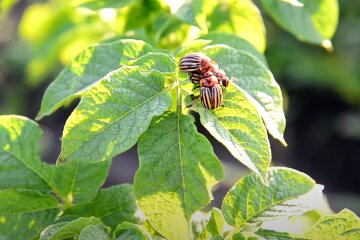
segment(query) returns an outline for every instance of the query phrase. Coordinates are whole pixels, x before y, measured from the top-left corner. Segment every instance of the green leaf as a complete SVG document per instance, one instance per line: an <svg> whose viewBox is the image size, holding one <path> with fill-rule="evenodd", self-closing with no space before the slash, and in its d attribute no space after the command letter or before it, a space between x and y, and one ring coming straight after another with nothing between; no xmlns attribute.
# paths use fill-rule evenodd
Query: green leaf
<svg viewBox="0 0 360 240"><path fill-rule="evenodd" d="M81 1L80 0L81 4L76 4L76 1L72 1L75 2L73 5L79 5L77 6L88 8L94 10L99 10L105 8L121 8L135 3L137 1L135 0L120 0L122 1L116 0L89 0L85 1Z"/></svg>
<svg viewBox="0 0 360 240"><path fill-rule="evenodd" d="M210 14L207 19L211 22L211 30L216 32L225 33L233 33L246 40L254 46L261 52L264 52L266 45L266 37L265 28L261 14L259 10L254 3L250 0L227 0L221 1L219 3Z"/></svg>
<svg viewBox="0 0 360 240"><path fill-rule="evenodd" d="M359 236L360 226L360 220L358 216L348 209L345 209L337 214L322 217L319 221L304 234L306 238L315 239L327 239L331 240L344 239L357 239L356 236Z"/></svg>
<svg viewBox="0 0 360 240"><path fill-rule="evenodd" d="M86 218L82 217L71 222L64 224L63 223L59 224L51 225L44 230L41 234L40 236L40 240L58 240L72 238L77 238L82 231L82 230L86 228L87 226L92 225L102 224L100 220L94 217Z"/></svg>
<svg viewBox="0 0 360 240"><path fill-rule="evenodd" d="M61 165L55 166L52 165L50 171L50 177L49 184L59 197L66 199L69 203L74 202L79 203L88 201L92 199L96 196L98 189L102 186L106 179L111 165L111 160L107 160L100 162L96 163L86 162L72 161Z"/></svg>
<svg viewBox="0 0 360 240"><path fill-rule="evenodd" d="M128 184L123 184L121 185L114 186L105 189L101 189L98 195L93 200L88 203L82 204L78 204L71 208L65 210L64 216L74 216L78 217L82 216L87 217L93 216L98 218L105 224L110 227L114 229L118 224L125 221L135 223L139 220L135 217L135 212L137 211L137 207L133 193L132 185Z"/></svg>
<svg viewBox="0 0 360 240"><path fill-rule="evenodd" d="M140 162L140 166L135 176L134 186L135 196L139 206L151 224L160 234L169 239L190 239L190 219L195 212L209 203L212 197L210 191L212 186L218 182L223 176L223 167L214 154L211 145L205 137L197 133L193 117L186 115L179 115L175 113L169 113L154 120L148 130L141 136L138 146L138 153Z"/></svg>
<svg viewBox="0 0 360 240"><path fill-rule="evenodd" d="M115 42L99 44L90 47L81 52L58 76L49 86L46 90L42 100L41 107L36 119L38 120L52 113L65 104L84 94L85 91L92 87L94 83L98 82L102 77L111 71L120 67L127 65L128 61L136 58L154 50L149 44L139 40L120 40Z"/></svg>
<svg viewBox="0 0 360 240"><path fill-rule="evenodd" d="M201 106L198 101L194 110L199 112L202 125L220 142L229 150L232 155L251 170L260 175L265 180L267 170L271 161L271 157L270 148L265 128L258 113L250 101L246 98L245 94L240 91L231 84L224 92L224 103L225 107L220 107L214 110L209 110Z"/></svg>
<svg viewBox="0 0 360 240"><path fill-rule="evenodd" d="M215 60L225 71L230 78L232 84L236 86L240 90L245 93L247 97L255 107L261 116L270 134L281 142L286 146L286 143L283 137L286 123L285 116L283 110L283 101L280 87L275 80L271 72L262 64L252 56L244 52L229 47L216 45L207 47L204 50L207 55Z"/></svg>
<svg viewBox="0 0 360 240"><path fill-rule="evenodd" d="M182 46L175 50L175 55L178 60L184 56L185 54L193 52L201 52L203 48L211 43L211 41L209 40L208 40L199 39L195 40Z"/></svg>
<svg viewBox="0 0 360 240"><path fill-rule="evenodd" d="M292 237L289 233L285 232L279 232L271 230L261 229L260 229L254 233L259 236L260 236L266 240L294 240L296 239L301 240L298 238Z"/></svg>
<svg viewBox="0 0 360 240"><path fill-rule="evenodd" d="M168 0L164 0L165 3L169 5L172 14L173 14L178 18L184 22L195 26L200 28L201 30L206 31L207 31L206 20L206 16L203 10L204 0L180 0L176 1Z"/></svg>
<svg viewBox="0 0 360 240"><path fill-rule="evenodd" d="M225 222L224 218L220 209L216 208L213 208L211 212L211 215L206 227L207 231L213 235L214 236L222 236Z"/></svg>
<svg viewBox="0 0 360 240"><path fill-rule="evenodd" d="M153 238L146 232L146 231L142 226L135 224L127 222L123 222L117 226L114 232L115 238L117 240L149 240Z"/></svg>
<svg viewBox="0 0 360 240"><path fill-rule="evenodd" d="M323 187L315 184L314 180L305 174L292 169L276 167L270 169L267 177L268 187L263 184L259 176L254 174L249 175L243 178L228 192L223 201L222 207L222 211L227 222L231 225L238 229L246 223L252 223L272 220L276 219L285 218L296 215L300 215L317 207L321 204L322 194Z"/></svg>
<svg viewBox="0 0 360 240"><path fill-rule="evenodd" d="M167 91L172 87L164 89L164 78L161 73L154 70L150 72L144 73L140 72L138 67L124 67L110 73L88 91L83 97L80 103L69 117L64 128L61 153L57 161L62 162L78 160L82 161L95 162L103 161L129 149L136 143L140 135L146 130L150 123L152 117L162 114L165 110L171 106L171 98Z"/></svg>
<svg viewBox="0 0 360 240"><path fill-rule="evenodd" d="M270 0L261 0L262 4L271 17L283 28L295 36L299 40L315 44L319 44L328 49L333 49L330 40L334 34L338 23L339 12L338 1L336 0L323 0L319 1L307 0L303 0L300 2L304 5L298 4L293 4L288 1Z"/></svg>
<svg viewBox="0 0 360 240"><path fill-rule="evenodd" d="M0 210L0 214L11 214L24 213L44 210L58 208L58 201L51 195L45 195L39 192L34 191L6 190L2 190L0 193L0 203L1 201Z"/></svg>
<svg viewBox="0 0 360 240"><path fill-rule="evenodd" d="M41 162L40 158L35 150L37 142L38 142L41 136L41 131L38 125L31 120L24 117L12 115L0 116L0 189L32 189L43 192L49 192L50 189L43 175L45 165Z"/></svg>
<svg viewBox="0 0 360 240"><path fill-rule="evenodd" d="M107 176L111 161L106 161L98 163L75 162L71 162L58 166L46 164L41 161L36 151L36 145L40 138L42 133L38 125L34 122L24 117L18 116L11 115L7 116L0 116L0 189L32 189L43 192L48 192L52 191L64 201L70 203L74 201L78 202L90 200L96 195L97 191L104 182Z"/></svg>
<svg viewBox="0 0 360 240"><path fill-rule="evenodd" d="M110 234L110 228L107 227L103 224L97 224L95 225L90 225L84 228L81 232L79 236L78 240L111 240Z"/></svg>
<svg viewBox="0 0 360 240"><path fill-rule="evenodd" d="M54 221L59 213L59 210L55 208L49 209L17 214L0 214L0 240L2 236L6 239L37 239L40 233L43 229Z"/></svg>
<svg viewBox="0 0 360 240"><path fill-rule="evenodd" d="M54 221L59 211L59 202L51 195L47 195L34 191L4 190L0 192L0 235L8 239L30 239L38 236L38 235L43 228Z"/></svg>
<svg viewBox="0 0 360 240"><path fill-rule="evenodd" d="M244 39L236 35L228 33L224 33L212 32L208 34L200 37L203 39L211 40L211 44L213 45L218 44L224 44L235 49L240 50L246 52L250 54L257 59L266 66L268 66L265 56L260 52L250 43Z"/></svg>
<svg viewBox="0 0 360 240"><path fill-rule="evenodd" d="M144 71L154 69L162 73L172 73L176 72L176 64L172 57L170 57L170 55L163 53L149 53L145 55L138 58L134 60L129 61L129 66L139 66L140 70Z"/></svg>

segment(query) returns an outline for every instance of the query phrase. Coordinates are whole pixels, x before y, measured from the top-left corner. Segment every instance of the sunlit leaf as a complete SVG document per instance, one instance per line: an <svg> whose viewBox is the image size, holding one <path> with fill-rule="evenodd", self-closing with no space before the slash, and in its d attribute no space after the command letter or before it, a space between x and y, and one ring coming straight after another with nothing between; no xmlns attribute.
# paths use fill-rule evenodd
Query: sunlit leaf
<svg viewBox="0 0 360 240"><path fill-rule="evenodd" d="M212 234L212 236L222 236L225 222L224 218L220 209L217 208L213 208L211 212L210 218L207 224L206 228L208 232Z"/></svg>
<svg viewBox="0 0 360 240"><path fill-rule="evenodd" d="M75 160L93 162L99 162L113 157L118 154L127 150L137 142L138 138L148 127L153 116L162 114L165 110L171 106L171 102L170 95L167 93L168 89L164 88L164 78L158 71L152 71L148 73L141 73L138 67L124 67L110 73L88 91L83 97L80 103L68 119L64 128L61 153L58 159L59 162L73 161Z"/></svg>
<svg viewBox="0 0 360 240"><path fill-rule="evenodd" d="M138 151L140 162L140 167L136 174L134 185L135 195L139 206L153 227L166 238L173 239L190 239L190 221L191 217L195 212L209 203L212 197L210 191L212 186L218 182L223 176L223 171L222 166L214 154L210 144L205 137L197 133L194 123L194 119L190 116L179 115L174 113L169 113L164 116L156 119L142 136L139 141L138 147Z"/></svg>
<svg viewBox="0 0 360 240"><path fill-rule="evenodd" d="M0 3L0 14L5 14L10 10L11 10L13 6L17 4L20 1L18 0L2 0Z"/></svg>
<svg viewBox="0 0 360 240"><path fill-rule="evenodd" d="M222 33L232 33L237 35L246 40L253 45L261 52L264 52L266 46L266 42L265 27L259 10L254 3L250 0L227 0L223 1L219 1L219 3L210 14L208 18L211 24L210 30Z"/></svg>
<svg viewBox="0 0 360 240"><path fill-rule="evenodd" d="M168 54L162 53L149 53L134 60L129 61L129 66L139 66L140 70L144 70L142 71L154 69L162 73L174 73L176 70L176 65L174 61Z"/></svg>
<svg viewBox="0 0 360 240"><path fill-rule="evenodd" d="M317 184L308 176L293 169L276 167L277 168L270 168L267 177L268 187L263 184L259 176L254 174L249 175L241 179L227 194L224 198L222 206L222 211L227 222L231 225L238 229L246 223L252 223L272 220L276 219L287 218L291 216L300 215L317 207L321 204L323 187Z"/></svg>
<svg viewBox="0 0 360 240"><path fill-rule="evenodd" d="M208 56L214 59L230 78L231 84L235 85L238 89L245 93L247 97L255 107L261 116L270 134L281 142L286 145L283 135L286 123L283 107L283 102L281 90L270 71L256 59L252 56L243 51L236 50L236 49L218 45L219 46L210 46L205 48L204 51Z"/></svg>
<svg viewBox="0 0 360 240"><path fill-rule="evenodd" d="M207 31L206 21L206 17L204 12L203 9L204 0L179 0L175 1L169 0L164 0L169 6L172 13L181 20L189 24L196 26L205 31Z"/></svg>
<svg viewBox="0 0 360 240"><path fill-rule="evenodd" d="M115 240L148 240L152 239L152 238L149 233L147 233L145 229L140 225L135 224L127 222L123 222L117 226L114 232L115 238L116 236Z"/></svg>
<svg viewBox="0 0 360 240"><path fill-rule="evenodd" d="M48 87L43 97L40 110L36 119L40 119L43 117L49 115L65 104L82 95L85 91L91 87L109 72L122 66L127 65L128 61L136 58L154 50L151 46L140 40L121 40L114 42L95 45L81 52L58 76Z"/></svg>
<svg viewBox="0 0 360 240"><path fill-rule="evenodd" d="M319 1L307 0L302 0L300 5L292 3L295 1L261 0L262 4L271 17L282 27L286 30L291 33L297 38L302 41L321 45L330 50L332 47L330 40L334 34L338 23L339 12L338 1L336 0L323 0Z"/></svg>
<svg viewBox="0 0 360 240"><path fill-rule="evenodd" d="M138 221L135 216L137 208L133 192L132 186L128 184L123 184L121 185L113 186L109 188L101 189L98 195L91 201L87 203L82 204L78 204L71 208L67 209L64 213L65 216L75 216L79 217L81 216L88 217L93 216L98 218L105 224L110 227L114 229L120 223L124 221L136 223Z"/></svg>
<svg viewBox="0 0 360 240"><path fill-rule="evenodd" d="M322 217L318 222L305 233L305 237L312 239L327 239L331 240L344 239L357 239L360 235L360 220L358 216L348 209L345 209L337 214Z"/></svg>
<svg viewBox="0 0 360 240"><path fill-rule="evenodd" d="M224 92L224 102L225 107L220 107L214 110L209 110L203 107L198 103L194 110L200 112L200 121L209 132L228 149L232 155L251 170L260 175L264 180L271 160L270 149L265 127L257 111L250 101L246 97L242 92L232 85L230 85ZM221 65L221 61L219 61L220 67Z"/></svg>

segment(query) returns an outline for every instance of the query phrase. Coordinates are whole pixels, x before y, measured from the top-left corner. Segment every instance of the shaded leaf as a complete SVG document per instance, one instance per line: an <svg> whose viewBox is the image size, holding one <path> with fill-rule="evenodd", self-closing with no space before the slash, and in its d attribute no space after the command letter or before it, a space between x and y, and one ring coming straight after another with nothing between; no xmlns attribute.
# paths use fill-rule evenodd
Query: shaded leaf
<svg viewBox="0 0 360 240"><path fill-rule="evenodd" d="M264 238L266 240L296 240L294 239L300 240L300 238L292 237L291 234L290 234L286 232L278 232L273 230L259 229L259 230L255 232L255 234L260 236Z"/></svg>
<svg viewBox="0 0 360 240"><path fill-rule="evenodd" d="M211 45L218 44L224 44L235 49L243 51L248 53L259 60L260 62L264 64L264 66L268 66L265 56L250 43L246 40L234 34L228 33L209 32L211 33L208 34L200 37L203 39L211 40Z"/></svg>
<svg viewBox="0 0 360 240"><path fill-rule="evenodd" d="M64 216L75 216L79 217L81 216L88 217L93 216L98 218L105 224L110 227L114 229L118 224L125 221L130 222L136 223L138 221L135 216L135 214L137 207L133 194L133 190L131 184L124 184L120 185L114 186L104 189L101 189L98 195L93 200L88 203L82 204L78 204L71 208L65 210Z"/></svg>
<svg viewBox="0 0 360 240"><path fill-rule="evenodd" d="M323 0L319 1L307 0L302 0L301 4L294 4L288 1L270 0L262 0L261 2L265 9L274 20L283 28L294 35L299 40L315 44L319 44L328 49L332 48L330 40L334 34L338 23L339 12L338 1L336 0Z"/></svg>
<svg viewBox="0 0 360 240"><path fill-rule="evenodd" d="M264 185L258 175L252 174L245 177L235 184L233 188L228 192L223 201L222 207L222 211L226 220L229 224L238 228L247 223L252 223L272 220L276 219L285 218L296 215L300 215L317 207L321 204L322 194L323 187L315 184L314 180L305 174L292 169L276 167L270 169L267 177L268 187Z"/></svg>
<svg viewBox="0 0 360 240"><path fill-rule="evenodd" d="M109 240L111 239L110 234L110 228L107 227L103 224L98 224L94 225L90 225L84 228L81 232L78 238L78 240Z"/></svg>
<svg viewBox="0 0 360 240"><path fill-rule="evenodd" d="M265 128L258 113L250 101L246 98L244 94L232 85L230 85L224 92L224 103L225 107L220 107L214 110L209 110L201 106L197 102L197 106L194 110L199 112L202 125L220 142L229 150L232 155L251 170L260 175L265 180L266 173L271 160L270 148Z"/></svg>
<svg viewBox="0 0 360 240"><path fill-rule="evenodd" d="M41 161L39 156L35 150L42 133L38 125L33 121L24 117L12 115L5 116L0 116L0 189L32 189L43 192L49 192L50 190L46 177L44 176L45 166Z"/></svg>
<svg viewBox="0 0 360 240"><path fill-rule="evenodd" d="M34 191L6 190L2 190L0 193L0 203L1 201L0 210L0 214L12 214L41 211L49 209L58 208L59 202L51 195L46 195L39 192Z"/></svg>
<svg viewBox="0 0 360 240"><path fill-rule="evenodd" d="M164 89L164 77L158 71L152 71L149 73L144 73L140 72L138 67L124 67L110 73L88 91L83 97L80 103L67 120L64 129L62 143L62 149L57 162L62 162L78 160L82 161L95 162L103 161L129 149L137 142L138 138L147 128L153 116L161 115L165 110L171 106L171 100L170 96L167 92L168 88Z"/></svg>
<svg viewBox="0 0 360 240"><path fill-rule="evenodd" d="M0 192L0 235L8 239L30 239L38 236L42 229L54 221L59 211L59 202L51 195L47 195L34 191L4 190Z"/></svg>
<svg viewBox="0 0 360 240"><path fill-rule="evenodd" d="M322 217L319 221L304 234L306 238L315 239L327 239L331 240L344 239L357 239L354 237L359 236L360 220L358 216L348 209L345 209L340 212L336 214Z"/></svg>
<svg viewBox="0 0 360 240"><path fill-rule="evenodd" d="M214 7L213 11L212 11L208 17L208 19L211 23L211 30L214 31L224 33L232 33L237 35L246 40L250 43L254 45L259 52L264 52L266 45L266 39L265 28L261 14L259 10L254 3L250 0L227 0L223 1L219 1L218 5Z"/></svg>
<svg viewBox="0 0 360 240"><path fill-rule="evenodd" d="M139 225L127 222L123 222L117 226L114 232L115 238L117 240L148 240L152 239L152 238L141 225Z"/></svg>
<svg viewBox="0 0 360 240"><path fill-rule="evenodd" d="M42 210L37 211L17 214L0 214L0 240L1 236L7 239L37 239L41 231L50 224L53 223L59 213L59 209L55 208L50 209Z"/></svg>
<svg viewBox="0 0 360 240"><path fill-rule="evenodd" d="M102 224L100 220L94 217L86 218L82 217L71 222L67 222L66 224L60 223L53 225L51 225L45 229L44 230L41 234L40 237L41 240L59 240L71 238L77 238L83 229L85 229L87 226L92 225Z"/></svg>
<svg viewBox="0 0 360 240"><path fill-rule="evenodd" d="M168 0L164 0L166 4L168 4L170 8L172 14L173 14L181 20L186 23L196 26L205 31L207 31L206 21L206 17L204 12L203 10L204 0L180 0L176 1Z"/></svg>
<svg viewBox="0 0 360 240"><path fill-rule="evenodd" d="M216 45L207 47L204 50L207 55L217 61L220 67L224 69L227 74L230 77L231 83L247 95L246 96L256 108L263 120L270 134L281 142L286 145L283 135L286 123L285 116L283 110L283 101L280 87L275 80L271 72L262 64L252 56L242 51L240 51L229 47Z"/></svg>
<svg viewBox="0 0 360 240"><path fill-rule="evenodd" d="M223 170L222 166L214 154L210 144L205 137L197 133L194 123L194 119L190 116L179 115L174 113L169 113L153 121L150 127L142 136L139 141L138 150L140 165L135 177L134 188L136 198L139 206L153 227L161 234L165 237L171 239L190 239L190 221L191 217L195 212L209 203L212 197L210 191L212 186L218 182L223 176Z"/></svg>
<svg viewBox="0 0 360 240"><path fill-rule="evenodd" d="M52 165L50 171L50 177L49 184L59 197L63 199L67 199L68 203L74 202L79 203L88 201L95 197L99 188L102 186L106 179L111 165L111 160L106 160L101 162L96 163L88 162L82 162L76 161L68 162L64 164L56 166Z"/></svg>
<svg viewBox="0 0 360 240"><path fill-rule="evenodd" d="M45 92L42 100L41 107L36 119L40 119L52 113L65 104L80 96L95 83L108 73L113 70L125 65L127 65L128 61L136 58L154 50L149 44L139 40L120 40L115 42L99 44L90 47L81 52L58 76L48 87Z"/></svg>

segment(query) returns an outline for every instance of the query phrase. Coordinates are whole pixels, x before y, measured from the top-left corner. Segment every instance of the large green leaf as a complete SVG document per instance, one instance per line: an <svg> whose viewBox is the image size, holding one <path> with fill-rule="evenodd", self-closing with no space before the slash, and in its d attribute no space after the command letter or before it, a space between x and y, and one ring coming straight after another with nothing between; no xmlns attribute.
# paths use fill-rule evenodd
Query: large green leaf
<svg viewBox="0 0 360 240"><path fill-rule="evenodd" d="M140 166L136 174L134 185L135 195L139 206L153 227L166 238L171 239L190 239L190 219L195 212L209 203L212 197L210 191L212 186L218 182L223 176L223 167L214 154L210 144L205 137L197 133L193 118L188 115L180 115L176 113L169 113L164 116L157 118L139 140L138 151L140 162Z"/></svg>
<svg viewBox="0 0 360 240"><path fill-rule="evenodd" d="M65 210L64 216L74 216L78 217L82 216L87 217L93 216L98 218L108 226L114 229L120 223L125 221L130 222L136 222L138 221L135 215L137 208L133 192L132 186L128 184L123 184L104 189L101 189L98 195L91 202L83 204L78 204L71 208Z"/></svg>
<svg viewBox="0 0 360 240"><path fill-rule="evenodd" d="M236 34L255 46L260 52L264 52L266 45L266 40L265 27L259 10L254 3L250 0L223 0L218 3L208 17L208 19L211 23L211 30L218 32L227 33L231 33Z"/></svg>
<svg viewBox="0 0 360 240"><path fill-rule="evenodd" d="M254 47L254 46L244 39L234 34L226 33L225 33L212 32L208 34L200 37L203 39L211 40L211 45L218 44L224 44L235 49L240 50L241 50L250 54L256 58L262 63L266 66L267 66L267 62L265 56Z"/></svg>
<svg viewBox="0 0 360 240"><path fill-rule="evenodd" d="M82 217L80 218L75 220L71 222L64 223L60 223L53 225L51 225L45 229L44 230L41 234L40 237L41 240L59 240L73 238L77 239L77 238L80 234L87 226L94 225L102 224L103 225L100 220L94 217L86 218Z"/></svg>
<svg viewBox="0 0 360 240"><path fill-rule="evenodd" d="M317 223L304 234L306 238L315 239L326 239L330 240L345 239L359 239L360 235L360 220L358 216L348 209L345 209L337 214L322 217Z"/></svg>
<svg viewBox="0 0 360 240"><path fill-rule="evenodd" d="M267 177L268 187L264 185L258 175L252 174L245 177L235 184L233 188L228 192L223 201L222 207L222 211L227 222L231 225L238 229L246 223L250 223L266 221L276 219L285 218L296 215L300 215L317 207L321 204L322 196L322 186L318 185L308 176L295 170L286 168L275 167L270 169Z"/></svg>
<svg viewBox="0 0 360 240"><path fill-rule="evenodd" d="M136 58L154 50L149 44L139 40L120 40L115 42L99 44L90 47L81 52L58 76L49 86L46 90L41 104L41 108L37 116L37 120L45 116L49 115L65 104L71 101L82 94L109 72L122 66L127 65L128 61Z"/></svg>
<svg viewBox="0 0 360 240"><path fill-rule="evenodd" d="M21 188L32 189L43 192L48 192L50 189L43 174L45 166L41 161L40 158L35 150L36 145L41 136L41 131L38 125L34 122L24 117L12 115L0 116L0 189L19 189Z"/></svg>
<svg viewBox="0 0 360 240"><path fill-rule="evenodd" d="M186 23L196 26L205 31L207 31L206 21L206 17L204 11L203 12L204 4L204 0L179 0L175 1L171 0L164 0L165 3L169 5L172 14L173 14L181 20Z"/></svg>
<svg viewBox="0 0 360 240"><path fill-rule="evenodd" d="M149 233L147 233L145 229L142 226L127 222L123 222L117 226L114 232L115 238L117 240L148 240L152 239Z"/></svg>
<svg viewBox="0 0 360 240"><path fill-rule="evenodd" d="M172 74L176 72L176 64L174 60L168 54L162 53L149 53L145 55L138 58L134 60L129 61L129 65L132 66L139 66L141 71L142 70L149 70L154 69L160 72L166 74L166 73L170 73Z"/></svg>
<svg viewBox="0 0 360 240"><path fill-rule="evenodd" d="M339 12L338 1L336 0L320 0L316 1L310 0L302 0L300 4L293 4L289 1L269 0L262 0L261 2L265 9L276 22L282 27L294 35L299 40L317 44L320 44L326 48L332 49L330 40L334 34L338 23Z"/></svg>
<svg viewBox="0 0 360 240"><path fill-rule="evenodd" d="M216 45L207 47L203 50L207 55L217 61L220 67L224 69L227 74L230 78L232 84L236 86L240 90L246 94L246 96L256 108L263 120L270 134L281 142L286 145L283 135L285 128L286 122L283 110L283 101L280 87L275 80L271 72L262 64L252 56L244 52L225 46Z"/></svg>
<svg viewBox="0 0 360 240"><path fill-rule="evenodd" d="M224 92L224 103L225 107L220 107L214 110L209 110L202 107L198 102L194 109L200 113L200 121L209 132L230 151L233 156L250 169L261 176L265 180L266 173L271 161L271 157L270 148L265 128L258 113L250 101L246 98L245 94L240 91L231 84Z"/></svg>
<svg viewBox="0 0 360 240"><path fill-rule="evenodd" d="M0 192L0 238L3 237L6 239L31 239L38 236L42 229L54 221L59 211L59 203L53 196L48 194L47 195L34 191L4 190Z"/></svg>
<svg viewBox="0 0 360 240"><path fill-rule="evenodd" d="M260 229L254 233L256 233L256 235L260 236L266 240L297 240L295 239L301 240L298 238L294 237L290 234L286 232L279 232L272 230Z"/></svg>
<svg viewBox="0 0 360 240"><path fill-rule="evenodd" d="M164 77L158 71L154 71L144 73L140 72L139 67L124 67L110 73L88 91L83 97L80 103L68 119L64 128L61 153L57 162L62 162L78 160L92 162L97 162L105 160L127 150L135 144L142 133L146 130L150 123L152 117L162 114L165 110L171 106L171 98L168 92L169 88L164 88Z"/></svg>

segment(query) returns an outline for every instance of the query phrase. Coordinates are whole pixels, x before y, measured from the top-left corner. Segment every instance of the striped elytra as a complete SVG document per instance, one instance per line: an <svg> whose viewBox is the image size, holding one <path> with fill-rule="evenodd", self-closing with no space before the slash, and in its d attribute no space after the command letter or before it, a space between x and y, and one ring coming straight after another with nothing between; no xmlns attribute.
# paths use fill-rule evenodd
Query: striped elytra
<svg viewBox="0 0 360 240"><path fill-rule="evenodd" d="M210 110L218 108L221 104L222 106L223 99L223 95L221 86L218 84L217 84L212 87L201 87L200 90L200 98L202 106Z"/></svg>
<svg viewBox="0 0 360 240"><path fill-rule="evenodd" d="M190 73L192 72L196 72L199 74L203 74L208 71L210 70L212 72L217 72L219 69L217 63L208 57L204 54L200 53L191 53L184 56L184 57L180 59L179 66L181 71Z"/></svg>

